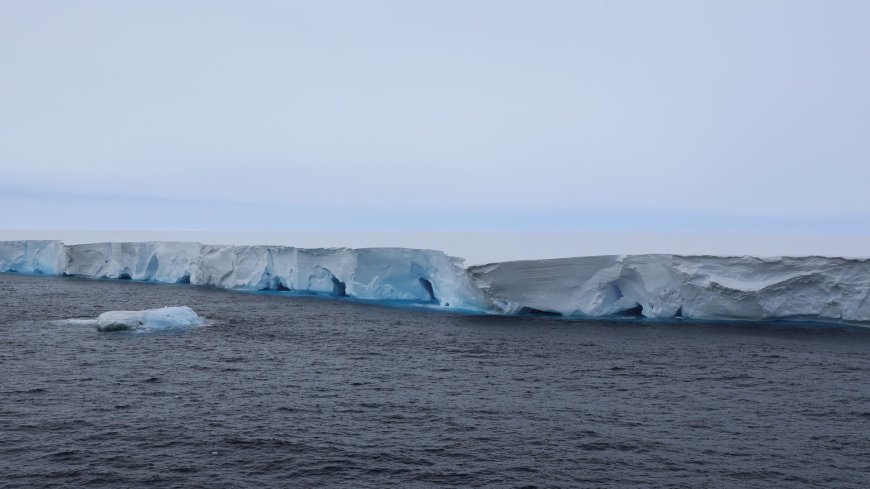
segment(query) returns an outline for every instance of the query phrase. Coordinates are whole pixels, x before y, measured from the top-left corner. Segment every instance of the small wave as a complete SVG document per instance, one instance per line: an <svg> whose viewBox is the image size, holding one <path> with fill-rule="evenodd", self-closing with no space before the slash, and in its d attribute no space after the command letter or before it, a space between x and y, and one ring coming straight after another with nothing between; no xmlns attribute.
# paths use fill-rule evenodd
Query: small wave
<svg viewBox="0 0 870 489"><path fill-rule="evenodd" d="M89 318L74 318L72 319L67 319L50 321L50 324L54 325L63 326L97 326L97 319Z"/></svg>

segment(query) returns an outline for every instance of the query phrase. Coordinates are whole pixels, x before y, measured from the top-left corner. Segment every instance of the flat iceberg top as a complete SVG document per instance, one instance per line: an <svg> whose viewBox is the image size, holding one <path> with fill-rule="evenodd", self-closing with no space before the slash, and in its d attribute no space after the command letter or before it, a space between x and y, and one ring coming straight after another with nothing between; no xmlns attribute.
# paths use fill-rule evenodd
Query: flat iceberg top
<svg viewBox="0 0 870 489"><path fill-rule="evenodd" d="M189 327L202 324L202 320L190 307L182 306L135 311L110 311L100 314L96 320L98 331L122 331L145 330L154 330Z"/></svg>

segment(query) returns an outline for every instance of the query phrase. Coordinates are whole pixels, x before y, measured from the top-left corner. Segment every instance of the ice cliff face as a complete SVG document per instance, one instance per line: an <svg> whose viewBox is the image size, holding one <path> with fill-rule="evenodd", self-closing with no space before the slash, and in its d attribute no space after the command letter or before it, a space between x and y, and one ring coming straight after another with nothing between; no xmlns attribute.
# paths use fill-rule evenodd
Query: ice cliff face
<svg viewBox="0 0 870 489"><path fill-rule="evenodd" d="M57 241L0 241L0 271L27 273L58 274L63 273L65 264L63 243Z"/></svg>
<svg viewBox="0 0 870 489"><path fill-rule="evenodd" d="M870 321L870 260L815 257L791 258L767 258L658 255L589 257L500 263L470 268L474 283L484 292L494 307L508 314L555 314L569 316L636 316L665 319L681 317L701 319L785 319Z"/></svg>
<svg viewBox="0 0 870 489"><path fill-rule="evenodd" d="M463 268L462 262L439 251L393 248L349 249L307 249L279 246L223 246L168 242L104 243L65 246L57 241L0 241L0 271L191 284L243 290L282 290L350 297L365 300L391 300L429 302L472 311L512 314L540 314L587 317L633 316L650 318L839 320L870 323L870 260L816 257L774 258L653 255L605 256L510 262Z"/></svg>
<svg viewBox="0 0 870 489"><path fill-rule="evenodd" d="M460 261L438 251L391 248L353 249L304 249L275 246L219 246L207 245L202 247L200 258L191 274L191 283L229 288L302 291L371 300L391 300L430 301L461 308L478 309L486 302L483 296L471 283Z"/></svg>
<svg viewBox="0 0 870 489"><path fill-rule="evenodd" d="M485 308L486 300L481 292L473 286L460 260L438 251L390 248L352 249L306 249L278 246L227 246L169 242L100 243L65 246L57 241L0 242L0 271L49 274L168 283L187 283L231 289L254 290L281 290L352 297L367 300L393 300L437 303L463 309L478 310Z"/></svg>
<svg viewBox="0 0 870 489"><path fill-rule="evenodd" d="M95 278L129 279L139 281L152 281L166 283L189 283L192 274L201 258L201 245L197 243L144 242L140 243L100 243L65 246L65 266L62 274Z"/></svg>

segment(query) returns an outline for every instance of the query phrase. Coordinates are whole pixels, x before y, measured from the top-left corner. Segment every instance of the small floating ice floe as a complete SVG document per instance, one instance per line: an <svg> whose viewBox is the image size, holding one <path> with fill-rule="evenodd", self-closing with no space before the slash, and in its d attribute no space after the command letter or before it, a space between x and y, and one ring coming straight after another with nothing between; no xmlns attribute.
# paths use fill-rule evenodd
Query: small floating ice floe
<svg viewBox="0 0 870 489"><path fill-rule="evenodd" d="M96 320L98 331L104 331L159 330L163 329L188 327L200 325L204 321L192 309L186 306L179 307L168 307L137 311L110 311L99 315Z"/></svg>

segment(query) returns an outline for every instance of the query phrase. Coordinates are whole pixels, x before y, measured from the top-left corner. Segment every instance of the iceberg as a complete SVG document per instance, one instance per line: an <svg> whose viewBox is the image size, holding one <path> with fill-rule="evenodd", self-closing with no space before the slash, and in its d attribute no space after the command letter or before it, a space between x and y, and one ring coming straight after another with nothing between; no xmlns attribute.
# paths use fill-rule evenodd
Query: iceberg
<svg viewBox="0 0 870 489"><path fill-rule="evenodd" d="M472 284L462 265L462 261L438 251L395 248L348 249L306 249L276 246L221 246L207 245L202 247L201 255L191 276L191 283L233 289L294 291L343 297L348 296L363 300L397 300L440 303L475 309L486 303L484 297Z"/></svg>
<svg viewBox="0 0 870 489"><path fill-rule="evenodd" d="M62 274L94 278L125 279L166 283L187 283L201 254L201 245L196 243L156 242L145 242L141 243L99 243L65 246L65 264Z"/></svg>
<svg viewBox="0 0 870 489"><path fill-rule="evenodd" d="M240 290L269 290L326 295L376 301L408 301L435 304L470 310L484 310L487 302L482 292L473 285L461 259L449 256L440 251L399 248L377 248L355 249L344 248L308 249L283 246L238 246L177 242L97 243L64 246L61 242L16 241L0 243L0 271L20 271L103 279L117 279L164 283L180 283ZM44 248L39 267L30 256Z"/></svg>
<svg viewBox="0 0 870 489"><path fill-rule="evenodd" d="M166 307L162 308L136 311L111 311L100 314L96 319L97 329L101 331L129 331L142 330L147 331L195 326L203 323L201 319L190 307L183 306L179 307Z"/></svg>
<svg viewBox="0 0 870 489"><path fill-rule="evenodd" d="M30 240L28 241L0 241L0 271L34 274L48 274L55 275L63 273L65 266L64 245L59 241L44 241Z"/></svg>
<svg viewBox="0 0 870 489"><path fill-rule="evenodd" d="M772 320L777 319L870 322L870 260L820 257L737 257L657 255L600 256L498 263L470 268L474 283L483 291L493 307L506 314L545 314L591 317L631 316L659 319L685 318L719 320Z"/></svg>
<svg viewBox="0 0 870 489"><path fill-rule="evenodd" d="M668 254L598 256L494 263L465 268L463 260L435 250L400 248L333 248L309 249L284 246L238 246L175 242L107 243L68 245L55 241L0 241L0 271L167 283L185 283L229 289L283 291L386 302L405 301L476 313L559 316L592 318L629 317L669 320L684 318L704 320L780 320L870 322L870 260L827 257L737 257L672 255Z"/></svg>

